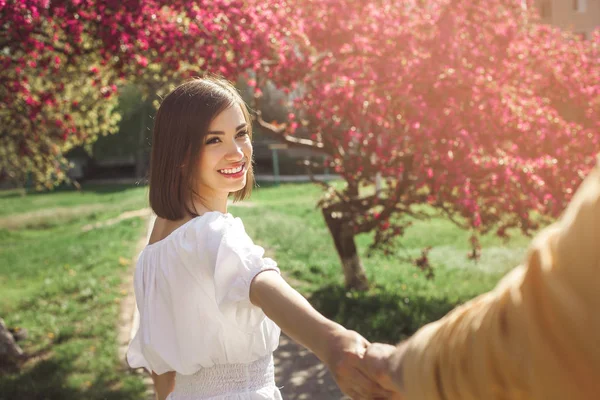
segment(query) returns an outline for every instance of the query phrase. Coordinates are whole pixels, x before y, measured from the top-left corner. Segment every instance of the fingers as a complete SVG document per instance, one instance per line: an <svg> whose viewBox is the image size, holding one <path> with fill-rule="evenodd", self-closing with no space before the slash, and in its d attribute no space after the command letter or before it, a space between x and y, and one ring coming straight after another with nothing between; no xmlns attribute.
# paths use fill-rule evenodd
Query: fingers
<svg viewBox="0 0 600 400"><path fill-rule="evenodd" d="M370 400L377 399L386 399L391 398L392 393L382 387L374 380L369 376L365 369L364 360L352 357L346 359L346 361L337 372L337 380L340 388L354 399L359 400L366 399Z"/></svg>
<svg viewBox="0 0 600 400"><path fill-rule="evenodd" d="M348 334L352 336L354 340L354 347L355 345L354 353L358 355L361 359L365 354L367 349L371 344L368 340L358 333L354 331L348 331Z"/></svg>
<svg viewBox="0 0 600 400"><path fill-rule="evenodd" d="M386 399L392 398L392 393L388 391L379 384L376 379L370 376L368 367L365 363L365 357L371 345L366 339L356 332L352 331L346 330L337 339L334 343L332 354L327 363L334 376L337 383L341 390L355 400L363 400ZM371 352L375 355L380 353Z"/></svg>
<svg viewBox="0 0 600 400"><path fill-rule="evenodd" d="M396 348L392 345L377 343L375 343L368 347L365 353L365 361L363 365L368 375L378 377L389 374L388 368L389 358L395 352Z"/></svg>
<svg viewBox="0 0 600 400"><path fill-rule="evenodd" d="M360 396L359 399L368 399L370 400L380 398L386 399L392 397L392 393L388 391L381 387L378 383L374 381L366 375L360 370L356 369L353 381L353 385L355 388L355 392Z"/></svg>
<svg viewBox="0 0 600 400"><path fill-rule="evenodd" d="M386 398L399 400L402 399L401 390L394 380L394 373L391 361L392 357L397 354L398 348L394 346L386 344L374 343L368 348L364 357L363 370L367 376L375 381L384 389L394 394Z"/></svg>

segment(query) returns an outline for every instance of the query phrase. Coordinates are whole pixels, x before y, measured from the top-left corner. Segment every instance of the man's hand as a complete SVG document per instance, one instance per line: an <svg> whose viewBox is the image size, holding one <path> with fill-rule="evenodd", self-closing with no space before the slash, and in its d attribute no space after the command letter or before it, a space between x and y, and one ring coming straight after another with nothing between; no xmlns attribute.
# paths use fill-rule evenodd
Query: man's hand
<svg viewBox="0 0 600 400"><path fill-rule="evenodd" d="M398 347L387 344L375 343L368 347L364 357L364 363L369 377L378 383L384 389L394 394L388 398L396 400L404 400L402 393L403 389L401 365L401 361L405 346L405 344L400 344Z"/></svg>
<svg viewBox="0 0 600 400"><path fill-rule="evenodd" d="M385 390L377 383L370 378L363 358L370 344L367 340L357 333L349 330L344 329L338 331L330 336L328 347L329 351L323 361L327 365L340 389L354 400L388 399L392 397L392 393Z"/></svg>

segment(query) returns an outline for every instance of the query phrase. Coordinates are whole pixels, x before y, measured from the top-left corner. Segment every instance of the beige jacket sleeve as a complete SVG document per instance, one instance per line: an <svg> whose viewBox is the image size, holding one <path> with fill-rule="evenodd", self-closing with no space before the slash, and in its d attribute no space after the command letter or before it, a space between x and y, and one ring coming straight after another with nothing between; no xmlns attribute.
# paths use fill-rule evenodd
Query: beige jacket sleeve
<svg viewBox="0 0 600 400"><path fill-rule="evenodd" d="M403 378L407 400L458 400L533 399L537 400L600 399L600 168L596 167L584 181L559 221L538 234L530 246L525 265L513 270L492 292L482 295L458 308L441 320L423 327L409 342L403 361Z"/></svg>

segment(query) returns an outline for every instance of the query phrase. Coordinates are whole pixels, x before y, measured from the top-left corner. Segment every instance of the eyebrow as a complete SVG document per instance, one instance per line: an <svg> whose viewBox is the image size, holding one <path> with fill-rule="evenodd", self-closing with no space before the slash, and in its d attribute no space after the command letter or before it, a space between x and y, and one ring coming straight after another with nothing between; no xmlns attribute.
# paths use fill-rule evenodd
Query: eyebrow
<svg viewBox="0 0 600 400"><path fill-rule="evenodd" d="M224 132L222 131L210 131L206 134L211 135L224 135ZM237 126L235 130L236 132L241 129L247 126L247 124L245 123L243 123L238 126Z"/></svg>

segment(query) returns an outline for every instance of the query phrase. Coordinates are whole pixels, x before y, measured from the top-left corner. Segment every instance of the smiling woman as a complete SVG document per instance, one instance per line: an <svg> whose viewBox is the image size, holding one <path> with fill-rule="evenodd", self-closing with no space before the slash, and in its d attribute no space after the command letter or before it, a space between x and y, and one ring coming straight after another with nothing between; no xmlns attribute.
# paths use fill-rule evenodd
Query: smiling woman
<svg viewBox="0 0 600 400"><path fill-rule="evenodd" d="M355 398L385 397L383 390L367 378L360 361L369 343L361 336L325 318L282 279L275 261L264 256L264 249L254 244L246 232L242 220L227 213L228 196L240 201L248 196L254 183L252 167L251 121L246 107L236 90L226 81L211 78L192 80L178 87L165 98L156 115L150 174L150 204L157 217L149 242L139 256L134 277L135 296L140 316L139 328L128 349L127 360L132 368L144 367L152 374L159 400L225 400L282 400L274 378L273 352L278 345L281 329L293 339L311 350L332 370L339 386Z"/></svg>

